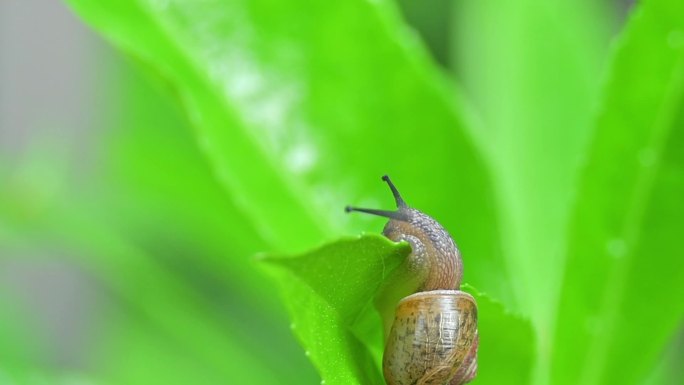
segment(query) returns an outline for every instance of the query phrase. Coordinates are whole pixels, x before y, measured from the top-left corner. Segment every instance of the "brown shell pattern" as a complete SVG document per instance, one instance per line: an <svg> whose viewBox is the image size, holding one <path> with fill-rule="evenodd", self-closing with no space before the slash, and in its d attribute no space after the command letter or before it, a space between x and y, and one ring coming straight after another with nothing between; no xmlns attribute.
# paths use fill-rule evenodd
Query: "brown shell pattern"
<svg viewBox="0 0 684 385"><path fill-rule="evenodd" d="M456 385L465 383L474 377L477 366L476 362L477 346L477 308L474 298L465 292L454 290L435 290L413 294L403 299L398 303L395 319L387 343L383 359L383 364L385 379L389 385L442 385L447 384Z"/></svg>

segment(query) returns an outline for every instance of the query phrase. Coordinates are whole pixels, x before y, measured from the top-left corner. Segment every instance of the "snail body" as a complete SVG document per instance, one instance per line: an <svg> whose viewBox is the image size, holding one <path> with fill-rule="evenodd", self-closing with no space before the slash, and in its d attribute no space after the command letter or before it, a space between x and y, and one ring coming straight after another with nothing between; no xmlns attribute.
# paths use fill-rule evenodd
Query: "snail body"
<svg viewBox="0 0 684 385"><path fill-rule="evenodd" d="M393 211L347 207L346 212L357 211L390 218L382 233L393 241L407 241L412 248L408 262L409 270L420 278L420 286L417 292L400 300L396 308L394 321L388 337L383 357L383 371L387 385L458 385L467 383L475 377L477 369L477 350L479 342L477 327L477 306L473 296L460 290L463 267L460 252L448 232L436 221L418 210L408 207L388 177L384 175L383 180L387 182L396 200L397 210Z"/></svg>

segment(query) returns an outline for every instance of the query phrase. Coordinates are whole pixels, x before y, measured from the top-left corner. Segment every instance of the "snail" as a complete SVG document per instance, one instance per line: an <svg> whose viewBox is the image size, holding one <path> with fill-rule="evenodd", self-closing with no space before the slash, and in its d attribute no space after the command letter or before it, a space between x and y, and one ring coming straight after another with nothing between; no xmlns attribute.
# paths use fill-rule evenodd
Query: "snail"
<svg viewBox="0 0 684 385"><path fill-rule="evenodd" d="M448 232L436 221L418 210L408 207L389 178L386 174L382 178L389 186L396 201L397 211L390 211L350 207L345 208L346 212L356 211L390 218L382 233L394 242L405 241L409 243L412 251L408 257L408 264L411 275L418 275L419 291L400 300L396 308L394 321L389 334L383 356L383 371L387 385L457 385L467 383L475 377L477 369L477 352L479 341L477 326L477 306L473 296L460 290L463 267L460 252Z"/></svg>

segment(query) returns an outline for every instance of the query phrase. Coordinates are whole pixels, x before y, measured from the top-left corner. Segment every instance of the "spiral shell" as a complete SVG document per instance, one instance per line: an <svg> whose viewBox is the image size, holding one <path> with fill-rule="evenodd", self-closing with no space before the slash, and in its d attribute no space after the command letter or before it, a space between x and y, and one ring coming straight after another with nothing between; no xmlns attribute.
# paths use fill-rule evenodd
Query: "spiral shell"
<svg viewBox="0 0 684 385"><path fill-rule="evenodd" d="M401 300L397 306L395 319L387 343L383 359L384 374L388 385L425 385L464 384L474 377L477 366L475 358L478 344L477 327L477 308L474 298L465 292L454 290L435 290L413 294Z"/></svg>

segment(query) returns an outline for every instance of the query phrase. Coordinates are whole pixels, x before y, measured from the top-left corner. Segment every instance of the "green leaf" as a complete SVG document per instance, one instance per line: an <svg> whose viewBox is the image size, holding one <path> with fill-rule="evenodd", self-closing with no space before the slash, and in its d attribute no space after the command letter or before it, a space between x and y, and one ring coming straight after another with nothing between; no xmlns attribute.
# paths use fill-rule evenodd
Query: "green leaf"
<svg viewBox="0 0 684 385"><path fill-rule="evenodd" d="M469 285L464 285L463 289L473 295L477 301L478 313L478 329L480 337L480 343L478 353L478 374L472 384L526 384L530 383L532 367L535 359L535 335L531 323L526 319L507 310L501 303L494 300L484 293L480 293Z"/></svg>
<svg viewBox="0 0 684 385"><path fill-rule="evenodd" d="M177 259L176 264L193 264L197 269L220 270L222 280L233 285L233 291L243 287L265 299L270 297L269 287L257 278L248 258L268 247L247 218L226 195L221 185L215 180L212 170L194 140L192 130L178 105L160 90L153 87L135 68L117 56L109 63L117 69L107 83L117 83L116 91L104 101L119 114L99 145L107 156L98 166L96 181L90 182L98 188L85 198L92 202L90 210L104 216L101 220L112 223L129 239L133 239L154 254ZM83 194L82 190L73 194Z"/></svg>
<svg viewBox="0 0 684 385"><path fill-rule="evenodd" d="M384 281L394 282L410 249L405 243L394 243L379 235L365 235L355 239L344 239L295 257L265 257L281 287L281 293L293 320L292 328L307 350L307 354L315 364L326 384L384 384L381 373L380 361L383 345L381 317L373 307L384 288ZM476 384L499 384L503 381L522 383L528 382L532 359L533 335L530 323L504 311L503 306L476 292L481 340L479 355L480 373Z"/></svg>
<svg viewBox="0 0 684 385"><path fill-rule="evenodd" d="M684 319L684 269L681 237L684 226L684 151L684 4L680 1L652 0L644 2L633 16L616 52L600 115L597 120L596 135L587 162L570 230L568 264L563 289L554 348L552 384L641 383L652 368Z"/></svg>
<svg viewBox="0 0 684 385"><path fill-rule="evenodd" d="M259 371L269 373L281 383L316 381L317 376L287 327L287 318L283 307L273 295L274 285L255 269L251 256L267 247L264 242L217 182L192 136L192 131L176 105L150 87L148 80L130 73L132 69L122 63L113 81L126 85L124 92L111 102L120 115L104 143L108 156L102 168L98 172L102 174L97 197L90 210L99 222L116 223L117 230L129 240L134 240L140 250L155 259L180 281L197 290L199 295L207 299L210 309L202 316L216 320L242 337L238 344L250 347L236 353L244 355L248 349L260 364ZM125 377L125 383L150 381L142 368L148 365L171 366L177 369L167 374L180 384L195 372L203 373L203 379L213 375L188 358L187 365L176 365L173 360L183 360L168 347L158 347L164 344L163 339L124 338L132 334L122 330L122 347L143 355L145 351L166 350L167 354L149 354L150 359L132 368L125 367L133 360L111 361L112 373ZM230 359L227 351L217 351L218 360ZM288 361L280 360L284 356L292 356ZM121 353L122 358L134 353ZM167 381L157 376L156 382Z"/></svg>
<svg viewBox="0 0 684 385"><path fill-rule="evenodd" d="M273 250L285 252L301 251L343 234L355 234L380 220L345 216L341 209L347 203L381 205L378 197L385 196L389 206L390 197L378 180L385 173L392 175L411 204L433 214L456 235L464 254L472 259L467 276L474 284L511 303L510 290L503 260L493 194L487 169L464 124L461 109L424 52L407 33L392 4L359 0L316 4L300 0L283 4L272 1L137 1L105 2L70 0L72 7L102 34L167 79L185 107L196 130L195 137L230 197L261 237Z"/></svg>
<svg viewBox="0 0 684 385"><path fill-rule="evenodd" d="M297 257L265 257L264 260L279 268L274 271L281 288L282 296L292 319L291 327L307 351L307 355L314 363L326 384L384 384L381 373L372 363L377 360L371 353L373 349L382 344L382 330L379 315L374 326L375 335L367 334L365 338L375 338L371 342L358 339L352 329L364 310L369 308L382 283L401 263L411 250L407 244L397 244L380 235L368 235L353 239L341 240Z"/></svg>
<svg viewBox="0 0 684 385"><path fill-rule="evenodd" d="M565 232L577 179L579 160L586 150L604 62L607 56L612 20L605 3L592 0L466 0L458 3L454 12L454 72L480 115L484 127L476 133L489 157L494 171L502 211L505 246L511 275L516 277L513 283L522 310L532 315L540 334L541 359L549 358L548 342L563 273Z"/></svg>

